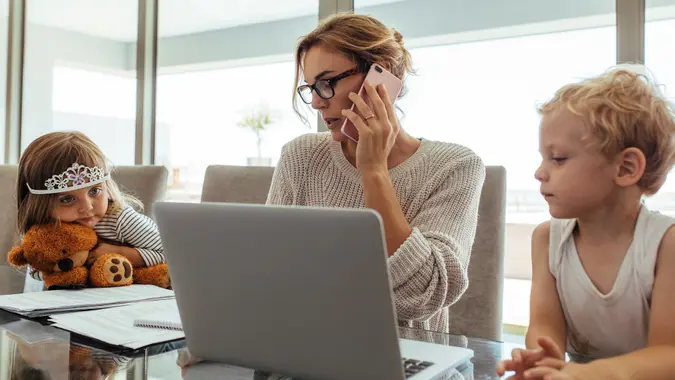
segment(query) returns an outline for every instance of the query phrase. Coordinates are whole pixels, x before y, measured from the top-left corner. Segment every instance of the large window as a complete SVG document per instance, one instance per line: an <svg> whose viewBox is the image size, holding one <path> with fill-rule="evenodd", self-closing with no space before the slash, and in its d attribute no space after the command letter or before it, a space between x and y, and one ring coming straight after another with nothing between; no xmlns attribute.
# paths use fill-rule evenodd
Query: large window
<svg viewBox="0 0 675 380"><path fill-rule="evenodd" d="M157 104L156 162L167 167L171 171L167 199L198 202L206 167L211 164L269 166L276 165L282 145L296 136L316 130L316 115L309 114L310 125L304 125L293 112L291 100L294 74L293 50L298 37L311 31L317 23L318 0L304 0L293 4L273 1L250 2L238 10L224 3L206 2L198 7L173 5L160 8L159 20Z"/></svg>
<svg viewBox="0 0 675 380"><path fill-rule="evenodd" d="M645 32L645 63L671 102L675 103L675 1L669 0L670 6L656 6L663 5L664 1L653 1L647 0L647 4ZM654 196L647 199L647 205L660 211L675 216L675 179L672 172L661 191Z"/></svg>
<svg viewBox="0 0 675 380"><path fill-rule="evenodd" d="M9 0L0 0L0 52L3 52L5 58L8 50L7 39L8 41L8 22ZM0 60L0 131L4 131L5 121L6 91L5 92L7 72L6 73L7 58ZM0 133L0 162L3 162L4 158L5 140L5 133Z"/></svg>
<svg viewBox="0 0 675 380"><path fill-rule="evenodd" d="M78 130L90 136L116 165L130 165L134 163L136 89L134 52L137 37L138 7L137 0L99 0L95 2L85 2L74 0L29 0L26 7L26 21L23 104L22 150L37 137L49 132L64 130Z"/></svg>

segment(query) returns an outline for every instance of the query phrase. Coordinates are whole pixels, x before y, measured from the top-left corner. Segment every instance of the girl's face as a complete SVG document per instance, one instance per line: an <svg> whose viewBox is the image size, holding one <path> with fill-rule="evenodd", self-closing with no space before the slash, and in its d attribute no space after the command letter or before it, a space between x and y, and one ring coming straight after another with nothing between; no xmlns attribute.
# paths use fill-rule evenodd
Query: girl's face
<svg viewBox="0 0 675 380"><path fill-rule="evenodd" d="M86 226L92 228L101 220L108 210L109 202L109 195L106 183L104 182L89 187L59 194L56 195L55 201L51 214L51 218L65 222L75 222Z"/></svg>

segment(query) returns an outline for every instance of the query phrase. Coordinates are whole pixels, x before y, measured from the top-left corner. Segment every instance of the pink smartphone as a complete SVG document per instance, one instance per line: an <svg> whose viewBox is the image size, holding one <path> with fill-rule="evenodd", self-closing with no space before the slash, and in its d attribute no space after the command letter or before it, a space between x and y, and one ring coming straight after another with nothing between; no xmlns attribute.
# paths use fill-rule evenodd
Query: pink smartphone
<svg viewBox="0 0 675 380"><path fill-rule="evenodd" d="M365 77L364 85L366 81L374 85L383 84L387 90L391 103L394 104L402 88L402 81L378 64L373 64ZM346 118L340 131L348 138L356 142L358 141L358 131L351 121ZM363 84L358 93L365 101L372 111L372 105L367 95L367 94ZM352 104L351 110L354 111L356 105Z"/></svg>

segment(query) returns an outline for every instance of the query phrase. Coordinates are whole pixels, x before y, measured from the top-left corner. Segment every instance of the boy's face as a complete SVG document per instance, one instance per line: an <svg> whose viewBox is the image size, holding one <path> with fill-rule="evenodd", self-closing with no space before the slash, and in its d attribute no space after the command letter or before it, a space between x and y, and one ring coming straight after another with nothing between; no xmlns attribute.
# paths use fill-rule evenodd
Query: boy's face
<svg viewBox="0 0 675 380"><path fill-rule="evenodd" d="M548 204L551 216L555 218L579 218L609 203L616 194L615 180L618 169L617 165L613 163L593 144L595 138L584 124L581 118L573 114L564 107L560 108L543 116L540 128L540 150L542 161L534 176L540 183L540 190Z"/></svg>
<svg viewBox="0 0 675 380"><path fill-rule="evenodd" d="M52 210L52 218L64 222L75 222L92 228L101 220L108 210L109 199L108 190L105 182L78 190L56 194L55 204Z"/></svg>

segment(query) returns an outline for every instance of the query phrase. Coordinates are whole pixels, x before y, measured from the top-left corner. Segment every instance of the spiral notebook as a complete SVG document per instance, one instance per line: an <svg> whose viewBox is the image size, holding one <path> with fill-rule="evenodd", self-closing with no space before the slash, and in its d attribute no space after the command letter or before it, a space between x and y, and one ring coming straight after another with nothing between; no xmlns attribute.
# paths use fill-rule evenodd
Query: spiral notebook
<svg viewBox="0 0 675 380"><path fill-rule="evenodd" d="M180 316L177 309L169 313L166 312L150 314L142 318L138 318L134 320L134 326L139 327L161 329L180 331L182 331L182 325L181 321Z"/></svg>

